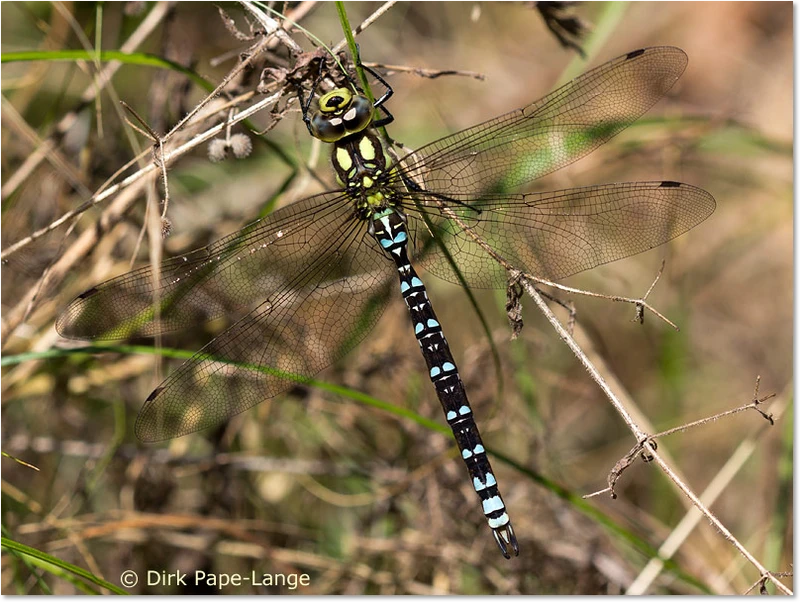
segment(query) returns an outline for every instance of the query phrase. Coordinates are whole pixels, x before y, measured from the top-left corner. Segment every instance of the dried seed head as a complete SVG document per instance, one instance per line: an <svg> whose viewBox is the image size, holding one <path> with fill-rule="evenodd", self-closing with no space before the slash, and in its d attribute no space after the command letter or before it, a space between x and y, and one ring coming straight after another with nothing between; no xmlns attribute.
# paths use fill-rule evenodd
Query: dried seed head
<svg viewBox="0 0 800 602"><path fill-rule="evenodd" d="M230 137L230 146L235 157L240 159L249 156L252 150L252 142L247 134L241 133L237 133Z"/></svg>
<svg viewBox="0 0 800 602"><path fill-rule="evenodd" d="M215 163L222 161L227 157L227 144L225 140L216 137L215 139L211 140L208 146L208 154L209 160Z"/></svg>
<svg viewBox="0 0 800 602"><path fill-rule="evenodd" d="M166 239L171 233L173 226L171 220L165 217L161 217L161 233L162 239Z"/></svg>

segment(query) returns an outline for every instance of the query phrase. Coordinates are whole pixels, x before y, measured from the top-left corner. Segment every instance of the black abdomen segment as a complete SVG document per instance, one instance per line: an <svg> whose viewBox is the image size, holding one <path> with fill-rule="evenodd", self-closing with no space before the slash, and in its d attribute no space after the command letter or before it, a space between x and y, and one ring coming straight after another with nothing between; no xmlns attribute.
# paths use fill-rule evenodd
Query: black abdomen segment
<svg viewBox="0 0 800 602"><path fill-rule="evenodd" d="M389 209L373 216L371 229L377 241L395 262L400 278L401 292L410 312L416 336L429 369L429 374L470 475L474 489L481 501L483 511L499 547L506 558L510 558L511 554L518 555L518 544L495 478L454 360L426 292L424 285L410 264L407 253L408 234L403 218L394 210Z"/></svg>

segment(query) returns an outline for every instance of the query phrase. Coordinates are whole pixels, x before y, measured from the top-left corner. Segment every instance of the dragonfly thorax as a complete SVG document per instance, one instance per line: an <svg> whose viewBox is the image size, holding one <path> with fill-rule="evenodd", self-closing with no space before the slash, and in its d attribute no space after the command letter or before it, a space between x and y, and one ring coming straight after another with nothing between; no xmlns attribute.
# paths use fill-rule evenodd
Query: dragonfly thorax
<svg viewBox="0 0 800 602"><path fill-rule="evenodd" d="M388 159L380 139L373 130L369 129L346 137L334 143L332 154L332 163L339 182L346 190L355 203L358 211L366 218L374 212L391 206L394 190L390 183L389 172L387 168Z"/></svg>

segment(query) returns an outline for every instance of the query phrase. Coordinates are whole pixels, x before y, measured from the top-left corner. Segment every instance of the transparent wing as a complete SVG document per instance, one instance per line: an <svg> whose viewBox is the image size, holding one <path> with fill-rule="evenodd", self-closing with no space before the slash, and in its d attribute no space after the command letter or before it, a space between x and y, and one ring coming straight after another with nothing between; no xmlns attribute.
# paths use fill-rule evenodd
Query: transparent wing
<svg viewBox="0 0 800 602"><path fill-rule="evenodd" d="M537 276L555 280L651 249L686 232L710 216L715 208L715 200L707 191L685 184L664 181L608 184L550 192L512 195L487 195L478 200L451 194L451 199L464 205L447 202L447 211L440 209L431 201L423 205L409 198L403 203L413 230L414 256L427 270L448 281L460 283L443 253L433 239L432 234L444 242L469 284L477 288L501 288L506 286L507 274L446 212L451 211L475 234L516 267ZM431 225L425 225L420 210L424 211Z"/></svg>
<svg viewBox="0 0 800 602"><path fill-rule="evenodd" d="M244 318L218 336L168 377L148 398L137 420L135 432L142 441L159 441L211 427L309 378L344 355L364 338L380 317L396 276L391 264L376 247L363 222L351 218L346 224L337 219L328 220L325 227L315 223L313 231L306 230L296 242L307 247L297 251L305 258L301 264L293 258L294 273L289 273L280 287L265 292L265 301Z"/></svg>
<svg viewBox="0 0 800 602"><path fill-rule="evenodd" d="M162 263L159 286L154 288L150 267L134 271L92 288L73 302L58 321L58 331L66 336L103 339L152 334L191 326L234 309L252 309L249 314L221 334L169 376L149 397L136 422L136 434L144 441L159 441L214 426L316 374L357 345L377 322L396 276L392 263L381 252L362 221L354 216L352 202L338 192L307 198L200 250ZM154 311L154 298L158 298L158 311Z"/></svg>
<svg viewBox="0 0 800 602"><path fill-rule="evenodd" d="M688 61L684 51L673 47L655 47L638 50L612 60L576 78L533 104L433 142L402 158L398 164L400 170L425 190L448 196L458 195L475 197L486 192L500 192L509 190L561 168L588 154L634 122L664 95L683 73Z"/></svg>
<svg viewBox="0 0 800 602"><path fill-rule="evenodd" d="M154 285L152 268L148 266L127 273L90 289L74 300L57 320L56 329L63 337L104 340L148 336L191 327L232 311L251 308L279 290L303 268L309 257L308 241L347 223L352 215L352 203L340 193L328 193L304 199L207 246L180 257L169 259L161 264L158 285Z"/></svg>

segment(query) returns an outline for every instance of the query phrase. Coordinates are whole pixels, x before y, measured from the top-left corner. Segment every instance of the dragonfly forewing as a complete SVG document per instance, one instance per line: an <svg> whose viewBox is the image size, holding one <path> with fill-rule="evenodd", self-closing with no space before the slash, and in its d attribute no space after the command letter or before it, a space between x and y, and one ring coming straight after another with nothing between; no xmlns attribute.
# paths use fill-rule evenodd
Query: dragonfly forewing
<svg viewBox="0 0 800 602"><path fill-rule="evenodd" d="M510 191L578 160L602 145L634 122L657 102L674 84L685 70L688 60L684 51L674 47L654 47L635 51L617 58L585 73L532 104L433 142L402 158L399 163L402 172L426 191L447 196L478 197L483 194Z"/></svg>

